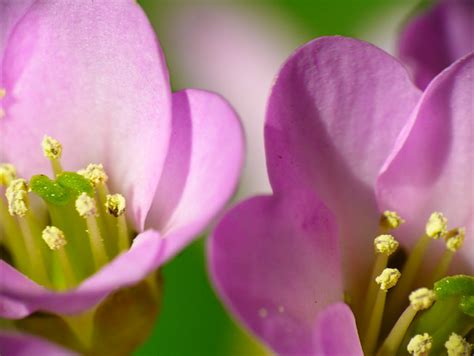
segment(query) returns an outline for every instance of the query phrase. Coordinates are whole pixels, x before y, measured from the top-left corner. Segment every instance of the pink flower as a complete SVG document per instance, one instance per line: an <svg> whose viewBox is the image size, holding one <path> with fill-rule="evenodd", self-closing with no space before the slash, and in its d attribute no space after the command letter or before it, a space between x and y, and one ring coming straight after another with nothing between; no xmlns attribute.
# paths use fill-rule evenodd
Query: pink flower
<svg viewBox="0 0 474 356"><path fill-rule="evenodd" d="M474 2L470 0L441 0L427 11L419 15L409 22L402 34L399 45L399 57L409 66L413 73L416 84L423 89L427 86L436 75L458 59L474 50L474 35L473 31L474 15Z"/></svg>
<svg viewBox="0 0 474 356"><path fill-rule="evenodd" d="M103 205L96 207L101 212L98 219L105 245L110 244L108 263L99 269L92 265L85 224L74 209L74 202L59 209L59 218L47 217L44 203L36 209L32 192L30 212L38 222L33 228L43 228L56 220L83 237L75 241L65 232L67 242L66 251L76 276L82 275L72 289L58 292L52 273L51 261L54 251L46 251L46 246L39 236L34 236L37 251L33 253L42 261L15 261L15 252L20 255L26 251L11 251L13 266L0 260L0 316L8 318L23 318L38 310L61 314L73 314L89 309L113 291L136 284L174 255L202 231L225 204L235 189L243 159L243 140L241 127L235 113L226 101L214 93L190 89L171 94L166 65L153 31L141 9L134 1L121 0L113 2L9 1L1 4L0 63L1 113L0 124L1 138L0 161L14 164L19 177L27 179L37 174L50 174L50 164L40 151L43 135L50 135L62 144L61 164L66 171L77 171L92 163L102 163L108 178L107 185L109 192L122 194L126 201L128 226L134 238L129 250L116 250L118 237L114 226L106 225L112 217L102 215ZM47 288L32 281L33 265L46 265ZM13 229L20 230L22 216L8 217ZM19 237L7 235L7 243L18 241ZM65 223L64 216L73 216L72 224ZM21 264L25 267L22 274L18 269ZM2 216L2 228L7 225ZM7 202L2 198L2 209Z"/></svg>
<svg viewBox="0 0 474 356"><path fill-rule="evenodd" d="M473 85L474 55L470 54L456 62L436 77L423 93L415 87L405 69L397 60L370 44L342 37L328 37L315 40L298 49L283 66L276 80L268 103L265 131L267 164L273 195L254 197L238 205L225 216L215 230L209 246L210 272L219 293L230 309L257 335L278 354L358 355L362 353L357 327L364 333L362 319L366 292L370 273L374 259L373 242L383 225L379 226L381 214L386 210L397 211L407 222L393 232L402 248L409 254L418 237L424 235L426 221L433 212L441 211L448 218L450 228L465 227L465 245L456 254L451 272L472 272L474 247L472 236L473 220ZM428 283L423 277L430 277L442 251L447 249L441 241L430 244L430 261L425 261L413 285ZM402 269L401 283L406 278ZM402 304L409 301L402 295Z"/></svg>

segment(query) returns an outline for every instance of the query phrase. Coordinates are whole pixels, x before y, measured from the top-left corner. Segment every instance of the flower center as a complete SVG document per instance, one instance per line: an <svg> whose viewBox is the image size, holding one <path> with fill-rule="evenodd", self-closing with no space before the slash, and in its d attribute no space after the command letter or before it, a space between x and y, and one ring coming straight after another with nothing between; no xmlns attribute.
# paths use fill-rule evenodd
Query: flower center
<svg viewBox="0 0 474 356"><path fill-rule="evenodd" d="M385 211L380 220L380 229L382 233L374 239L375 261L362 312L357 322L365 355L395 355L404 349L413 355L426 355L430 352L440 353L448 351L449 356L470 355L470 345L464 337L473 338L474 320L474 278L470 276L459 276L445 277L456 251L462 247L465 235L465 228L458 228L448 231L448 222L442 213L434 212L429 218L424 232L410 253L400 272L397 268L388 268L392 261L388 258L398 249L399 244L389 232L399 227L405 221L395 212ZM429 245L434 240L445 240L446 250L431 273L428 283L430 287L434 284L434 290L423 288L412 290ZM457 353L451 350L462 350Z"/></svg>
<svg viewBox="0 0 474 356"><path fill-rule="evenodd" d="M17 177L15 167L9 163L0 164L0 188L6 193L0 200L1 227L3 231L0 242L6 253L1 255L8 262L31 279L46 287L58 290L72 288L106 264L118 254L129 249L132 233L128 228L125 216L126 202L121 194L110 194L107 184L108 178L102 164L90 164L84 169L77 172L64 171L61 164L62 146L55 138L45 136L42 142L43 154L50 160L55 179L42 174L32 176L29 181ZM46 209L47 215L41 214Z"/></svg>

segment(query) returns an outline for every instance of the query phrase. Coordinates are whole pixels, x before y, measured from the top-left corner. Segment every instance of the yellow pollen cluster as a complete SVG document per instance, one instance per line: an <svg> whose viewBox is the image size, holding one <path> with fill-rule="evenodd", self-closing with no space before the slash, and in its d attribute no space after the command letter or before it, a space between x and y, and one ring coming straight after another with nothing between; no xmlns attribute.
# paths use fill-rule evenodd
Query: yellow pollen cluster
<svg viewBox="0 0 474 356"><path fill-rule="evenodd" d="M65 238L64 234L61 230L54 226L47 226L42 232L42 237L43 239L51 250L58 250L63 247L67 244L67 240Z"/></svg>
<svg viewBox="0 0 474 356"><path fill-rule="evenodd" d="M29 207L28 198L28 188L26 180L22 179L13 179L6 190L6 196L8 203L8 208L10 215L24 217L27 212Z"/></svg>
<svg viewBox="0 0 474 356"><path fill-rule="evenodd" d="M444 237L447 233L447 219L442 213L438 212L434 212L430 216L426 225L425 231L428 236L434 239L439 239L440 237Z"/></svg>
<svg viewBox="0 0 474 356"><path fill-rule="evenodd" d="M464 338L459 335L455 333L452 333L448 340L444 345L445 346L447 350L448 356L469 356L471 355L472 347Z"/></svg>
<svg viewBox="0 0 474 356"><path fill-rule="evenodd" d="M7 163L4 163L0 164L0 186L8 186L12 180L16 178L16 171L15 167L11 164Z"/></svg>
<svg viewBox="0 0 474 356"><path fill-rule="evenodd" d="M91 197L85 193L83 193L76 199L75 204L75 206L77 211L81 217L86 217L93 216L97 215L97 211L95 202L94 198Z"/></svg>
<svg viewBox="0 0 474 356"><path fill-rule="evenodd" d="M385 268L380 275L376 277L375 281L380 287L380 289L386 291L396 285L401 275L401 274L398 269L389 268Z"/></svg>
<svg viewBox="0 0 474 356"><path fill-rule="evenodd" d="M425 334L419 334L413 337L408 344L407 349L407 350L411 355L418 356L426 355L430 350L432 346L432 337L427 333L423 333Z"/></svg>
<svg viewBox="0 0 474 356"><path fill-rule="evenodd" d="M460 228L450 231L446 237L446 246L450 251L455 252L460 249L463 245L465 236L465 228Z"/></svg>
<svg viewBox="0 0 474 356"><path fill-rule="evenodd" d="M106 183L108 179L108 178L107 174L106 174L102 164L89 164L86 168L78 171L77 173L81 175L87 179L95 186L99 184Z"/></svg>
<svg viewBox="0 0 474 356"><path fill-rule="evenodd" d="M385 228L390 229L395 229L405 222L406 221L402 219L397 212L393 211L388 211L387 209L382 215L380 221L380 225Z"/></svg>
<svg viewBox="0 0 474 356"><path fill-rule="evenodd" d="M42 141L42 147L44 156L50 159L57 159L61 157L62 151L62 146L60 142L53 138L49 136L45 135Z"/></svg>
<svg viewBox="0 0 474 356"><path fill-rule="evenodd" d="M120 194L114 194L112 195L107 195L106 200L105 206L107 210L107 212L115 217L117 217L121 215L125 212L126 204L125 198Z"/></svg>
<svg viewBox="0 0 474 356"><path fill-rule="evenodd" d="M410 304L413 309L417 311L423 310L429 308L433 304L436 299L436 294L431 290L427 288L419 288L411 293L409 296Z"/></svg>
<svg viewBox="0 0 474 356"><path fill-rule="evenodd" d="M398 241L394 240L396 239L391 235L383 234L385 235L380 235L374 239L374 244L375 252L381 254L385 254L385 255L389 256L396 251L399 245Z"/></svg>

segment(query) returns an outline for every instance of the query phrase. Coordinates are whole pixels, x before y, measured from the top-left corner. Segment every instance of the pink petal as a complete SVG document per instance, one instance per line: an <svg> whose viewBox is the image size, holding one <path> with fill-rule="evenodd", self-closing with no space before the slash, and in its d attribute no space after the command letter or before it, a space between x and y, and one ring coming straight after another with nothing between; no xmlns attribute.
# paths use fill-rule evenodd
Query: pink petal
<svg viewBox="0 0 474 356"><path fill-rule="evenodd" d="M341 228L346 285L354 292L361 291L360 285L366 281L370 260L366 256L372 254L372 241L376 232L379 217L373 188L377 174L393 145L397 136L416 104L420 94L399 62L384 52L369 44L357 40L340 37L327 37L315 40L303 46L293 54L280 71L269 101L265 134L269 175L273 187L277 192L291 190L304 184L315 189L329 209L335 213ZM356 299L361 297L353 294Z"/></svg>
<svg viewBox="0 0 474 356"><path fill-rule="evenodd" d="M3 66L7 94L4 99L6 115L0 122L1 140L0 160L13 162L25 177L50 171L49 162L42 155L40 144L44 133L61 140L64 146L63 163L66 170L76 170L90 163L103 163L111 178L112 190L125 194L137 229L141 229L152 200L165 158L170 132L171 97L165 63L151 27L139 6L132 1L89 1L85 2L39 1L33 5L17 27L7 46Z"/></svg>
<svg viewBox="0 0 474 356"><path fill-rule="evenodd" d="M310 191L303 194L284 197L280 196L260 196L243 202L228 213L219 224L210 241L209 250L210 272L219 293L228 306L248 327L268 344L275 352L286 354L309 353L312 348L312 330L317 315L326 305L342 299L342 279L336 227L332 215Z"/></svg>
<svg viewBox="0 0 474 356"><path fill-rule="evenodd" d="M169 257L173 255L200 233L230 198L236 187L243 162L244 139L240 123L235 112L224 99L213 93L195 90L185 90L173 94L173 118L170 148L147 224L160 231L165 237L165 254Z"/></svg>
<svg viewBox="0 0 474 356"><path fill-rule="evenodd" d="M424 89L436 75L455 61L474 50L473 26L474 20L474 2L470 0L441 0L438 4L422 15L415 18L405 29L401 37L399 46L400 58L411 67L417 84Z"/></svg>
<svg viewBox="0 0 474 356"><path fill-rule="evenodd" d="M379 205L383 208L395 209L407 218L406 227L400 231L400 238L409 245L413 243L413 238L423 233L424 224L432 211L442 211L448 219L451 228L466 226L466 237L465 246L458 253L463 254L466 262L473 266L474 246L473 220L474 214L474 194L473 190L474 178L474 149L473 112L474 92L473 81L474 73L474 54L470 54L454 64L435 78L428 87L388 160L381 172L377 185ZM443 250L443 244L439 243L435 246Z"/></svg>
<svg viewBox="0 0 474 356"><path fill-rule="evenodd" d="M118 289L135 284L144 278L164 262L162 240L157 232L149 230L136 237L130 250L118 256L111 262L81 284L76 289L64 292L54 292L40 286L4 262L0 260L0 308L1 316L14 319L21 318L37 310L42 310L64 314L72 314L81 312L93 306L110 293ZM6 309L11 302L15 302L14 308Z"/></svg>
<svg viewBox="0 0 474 356"><path fill-rule="evenodd" d="M3 356L25 356L40 355L47 356L72 356L77 354L64 349L58 345L49 342L40 338L25 334L21 334L16 332L12 332L4 330L0 332L0 354Z"/></svg>
<svg viewBox="0 0 474 356"><path fill-rule="evenodd" d="M363 356L361 345L359 339L354 316L350 308L345 303L335 303L328 307L320 313L317 319L314 335L315 355L322 356L348 355L355 356Z"/></svg>

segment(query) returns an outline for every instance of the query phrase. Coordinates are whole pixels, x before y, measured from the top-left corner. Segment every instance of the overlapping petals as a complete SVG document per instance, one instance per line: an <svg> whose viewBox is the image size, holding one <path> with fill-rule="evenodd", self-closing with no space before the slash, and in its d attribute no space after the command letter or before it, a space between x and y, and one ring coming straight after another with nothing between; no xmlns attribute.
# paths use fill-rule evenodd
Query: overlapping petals
<svg viewBox="0 0 474 356"><path fill-rule="evenodd" d="M378 179L377 186L377 195L381 209L395 209L410 219L397 236L407 247L414 243L413 231L423 231L423 224L432 211L444 211L452 227L466 227L466 243L459 253L465 256L463 263L469 263L471 271L474 266L472 257L474 253L474 193L473 189L474 175L474 133L473 128L474 106L474 53L456 62L433 80L424 93L406 128L398 140ZM438 244L438 249L442 250L442 245Z"/></svg>
<svg viewBox="0 0 474 356"><path fill-rule="evenodd" d="M269 100L265 132L268 172L274 191L281 192L296 189L304 183L315 190L325 204L337 217L342 236L351 236L342 240L345 277L352 290L365 278L368 265L367 253L371 253L370 245L377 228L379 214L373 188L378 172L392 148L397 136L417 103L420 93L411 82L407 73L397 60L372 45L356 40L339 37L316 39L296 51L283 66L278 76Z"/></svg>
<svg viewBox="0 0 474 356"><path fill-rule="evenodd" d="M316 200L312 191L289 196L262 196L251 199L239 205L224 217L216 230L210 248L211 274L217 283L217 287L234 312L245 321L254 332L260 336L279 353L295 352L308 353L312 348L312 332L316 315L327 305L341 299L343 294L336 228L334 218L324 206L315 204Z"/></svg>
<svg viewBox="0 0 474 356"><path fill-rule="evenodd" d="M416 17L407 26L401 36L399 47L400 57L410 68L413 72L415 82L423 90L435 76L455 61L474 50L474 35L473 31L474 15L474 3L470 0L441 0L437 4L426 12Z"/></svg>

